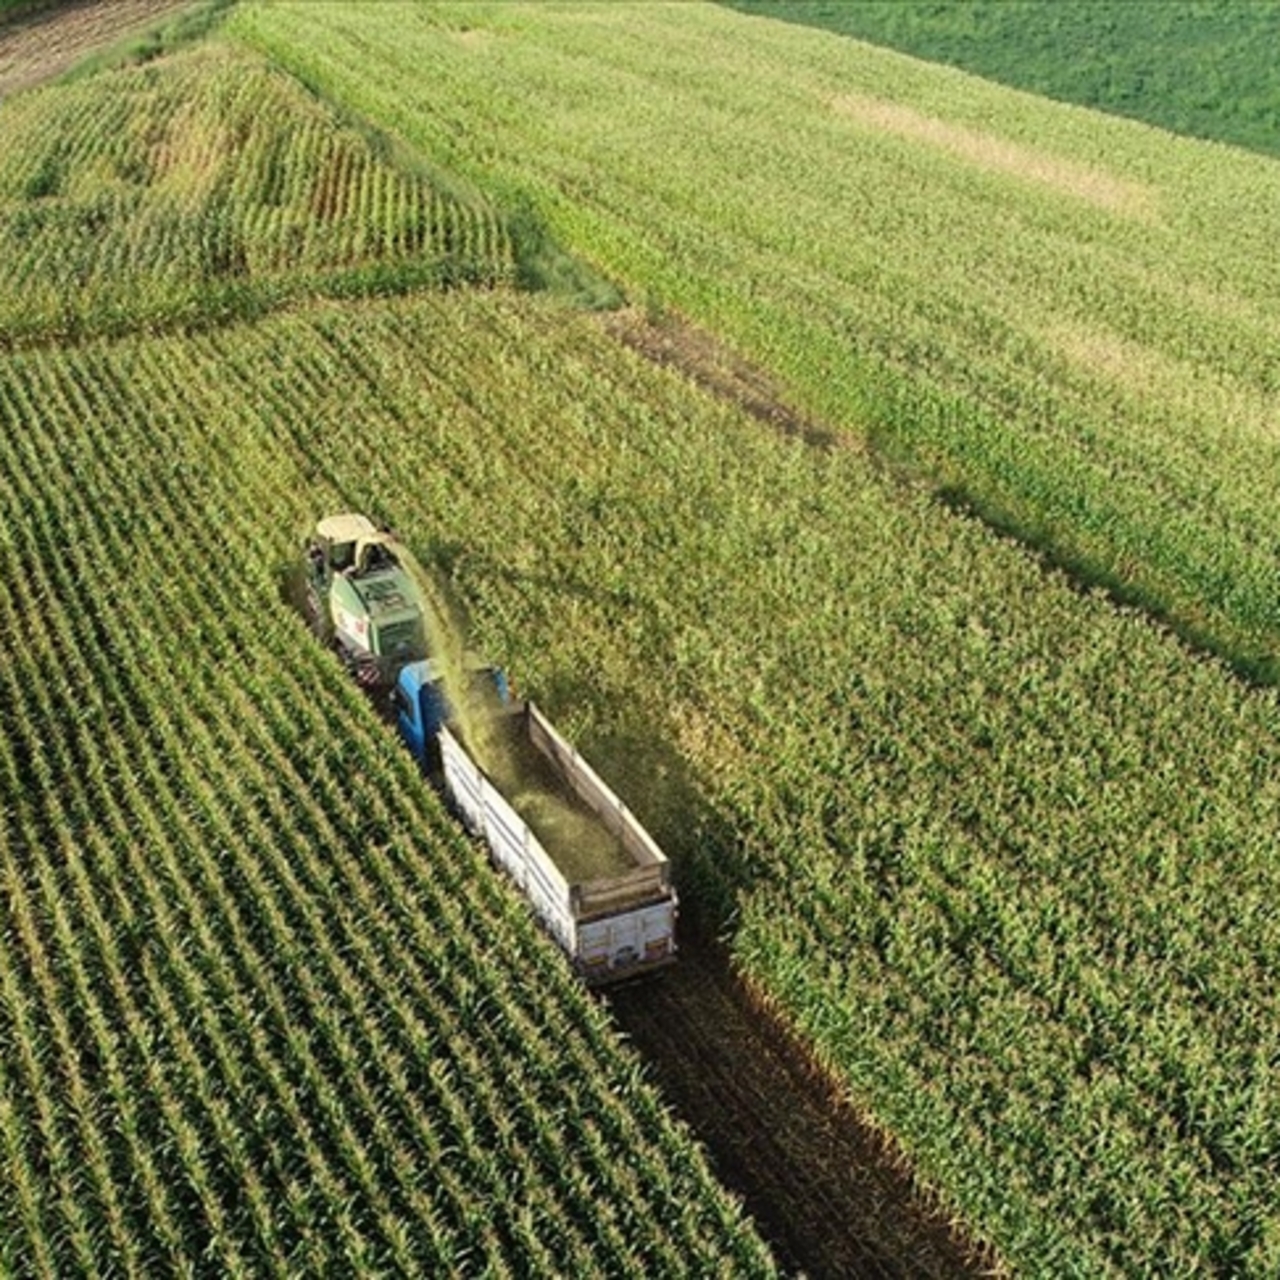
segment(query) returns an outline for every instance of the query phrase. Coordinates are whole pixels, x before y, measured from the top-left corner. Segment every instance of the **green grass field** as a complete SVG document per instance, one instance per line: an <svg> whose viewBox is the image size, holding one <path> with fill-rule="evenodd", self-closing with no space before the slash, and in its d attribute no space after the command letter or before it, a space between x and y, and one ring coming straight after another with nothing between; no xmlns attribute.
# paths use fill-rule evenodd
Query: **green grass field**
<svg viewBox="0 0 1280 1280"><path fill-rule="evenodd" d="M809 25L898 50L928 61L944 63L1027 92L1127 117L1179 133L1280 156L1280 83L1273 51L1280 34L1280 6L1272 0L1123 0L1117 4L1085 0L965 0L941 4L933 0L725 0L732 8L765 18Z"/></svg>
<svg viewBox="0 0 1280 1280"><path fill-rule="evenodd" d="M338 506L391 522L467 611L475 643L549 711L670 853L688 906L718 923L736 959L948 1206L1022 1275L1273 1274L1280 1268L1278 1040L1280 701L1152 621L1154 609L1253 670L1273 656L1271 265L1262 256L1274 169L1252 160L1042 104L828 36L704 6L309 6L243 4L206 48L0 103L0 127L34 140L1 166L0 483L11 497L0 532L0 786L6 926L0 933L0 1120L12 1194L0 1199L0 1269L25 1274L120 1271L770 1274L770 1253L510 888L487 866L289 603L283 582L312 519ZM756 358L828 435L786 434L635 353L567 296L517 292L533 249L579 285L601 271L639 302L628 323L678 337L681 311ZM473 235L475 270L440 274L437 201ZM1074 580L958 505L979 505L1078 570ZM210 239L241 246L245 273L199 256ZM119 156L151 158L124 200ZM1125 608L1078 577L1104 581L1147 607ZM281 226L301 227L296 263L281 248ZM106 192L91 238L78 220Z"/></svg>
<svg viewBox="0 0 1280 1280"><path fill-rule="evenodd" d="M60 0L0 0L0 21L10 18L15 18L55 7Z"/></svg>

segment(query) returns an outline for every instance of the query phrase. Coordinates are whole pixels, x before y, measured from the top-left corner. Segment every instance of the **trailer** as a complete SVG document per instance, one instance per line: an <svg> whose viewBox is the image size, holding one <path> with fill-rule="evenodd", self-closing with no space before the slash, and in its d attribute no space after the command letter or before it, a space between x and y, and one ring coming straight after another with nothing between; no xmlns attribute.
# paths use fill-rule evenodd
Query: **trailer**
<svg viewBox="0 0 1280 1280"><path fill-rule="evenodd" d="M452 721L438 674L429 659L406 664L399 673L394 693L397 726L406 745L436 777L468 830L485 841L495 863L511 876L586 983L600 985L658 970L675 960L678 900L665 854L625 805L534 704L511 699L502 674L489 667L474 674L496 691L483 728L490 750L480 753ZM483 755L490 767L483 768L476 755Z"/></svg>

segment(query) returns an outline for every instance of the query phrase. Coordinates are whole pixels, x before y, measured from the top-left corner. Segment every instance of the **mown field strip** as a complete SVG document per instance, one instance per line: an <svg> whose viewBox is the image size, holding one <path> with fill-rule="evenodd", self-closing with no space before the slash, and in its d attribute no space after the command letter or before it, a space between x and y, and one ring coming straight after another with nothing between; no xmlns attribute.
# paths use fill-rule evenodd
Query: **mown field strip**
<svg viewBox="0 0 1280 1280"><path fill-rule="evenodd" d="M5 10L0 35L0 96L6 96L65 72L80 61L132 33L150 29L152 25L193 7L191 0L111 0L110 4L61 6L63 13L37 12L38 6L8 5Z"/></svg>

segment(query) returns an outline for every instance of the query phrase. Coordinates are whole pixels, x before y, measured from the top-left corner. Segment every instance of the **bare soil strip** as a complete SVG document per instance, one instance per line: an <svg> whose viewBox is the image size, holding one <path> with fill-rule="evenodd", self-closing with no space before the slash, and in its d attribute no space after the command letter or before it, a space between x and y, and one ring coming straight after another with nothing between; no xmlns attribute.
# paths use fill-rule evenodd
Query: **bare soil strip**
<svg viewBox="0 0 1280 1280"><path fill-rule="evenodd" d="M992 1276L1003 1274L995 1256L965 1234L921 1192L898 1153L841 1098L838 1088L732 969L722 947L685 935L678 963L657 978L616 989L605 995L616 1020L645 1059L664 1096L703 1142L719 1177L742 1201L786 1268L812 1278L866 1277L870 1280Z"/></svg>
<svg viewBox="0 0 1280 1280"><path fill-rule="evenodd" d="M600 312L600 322L606 333L657 364L676 369L708 393L731 402L760 421L816 447L858 448L852 437L841 436L786 403L776 385L761 370L735 355L714 337L672 314L652 317L635 308Z"/></svg>
<svg viewBox="0 0 1280 1280"><path fill-rule="evenodd" d="M0 25L0 99L64 72L80 60L190 5L192 0L91 0L87 2L30 14Z"/></svg>

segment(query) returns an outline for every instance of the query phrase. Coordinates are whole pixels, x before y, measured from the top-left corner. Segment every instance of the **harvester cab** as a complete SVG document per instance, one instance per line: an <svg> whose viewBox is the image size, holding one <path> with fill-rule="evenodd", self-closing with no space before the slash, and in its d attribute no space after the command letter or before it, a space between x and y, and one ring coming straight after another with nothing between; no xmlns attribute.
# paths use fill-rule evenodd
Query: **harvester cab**
<svg viewBox="0 0 1280 1280"><path fill-rule="evenodd" d="M350 570L356 564L358 549L362 541L382 537L374 523L362 514L349 513L327 517L319 521L308 549L308 559L313 578L328 580L333 574Z"/></svg>
<svg viewBox="0 0 1280 1280"><path fill-rule="evenodd" d="M354 544L353 561L343 572L348 576L360 576L395 566L398 562L395 555L391 535L387 533L377 533L360 537Z"/></svg>
<svg viewBox="0 0 1280 1280"><path fill-rule="evenodd" d="M320 520L306 550L307 610L313 627L322 638L330 639L363 685L390 689L403 665L426 657L426 635L423 603L411 574L400 559L394 538L360 513L347 513Z"/></svg>

